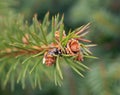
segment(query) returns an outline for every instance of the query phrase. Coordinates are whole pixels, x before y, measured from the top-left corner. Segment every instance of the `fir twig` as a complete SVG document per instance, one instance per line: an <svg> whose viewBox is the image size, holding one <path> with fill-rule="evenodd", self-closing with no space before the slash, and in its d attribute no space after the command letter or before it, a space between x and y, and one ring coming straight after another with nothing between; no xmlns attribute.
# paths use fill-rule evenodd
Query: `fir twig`
<svg viewBox="0 0 120 95"><path fill-rule="evenodd" d="M10 81L11 85L11 88L14 89L15 82L16 83L21 83L23 90L26 86L26 80L29 80L30 83L33 89L34 88L38 86L41 90L41 81L48 81L45 79L48 79L52 81L55 81L55 85L57 85L61 86L62 84L64 74L62 70L62 68L66 63L77 73L82 77L84 77L85 76L81 73L87 70L89 70L89 68L83 64L84 58L85 57L94 58L96 58L92 56L91 57L92 53L89 49L89 47L96 46L91 44L90 45L81 43L83 42L87 42L85 43L91 42L91 41L84 38L89 31L88 31L90 24L90 23L74 30L75 31L69 30L69 31L68 35L65 34L66 30L65 32L63 21L63 15L61 19L59 14L55 16L52 17L52 21L50 23L49 16L49 11L45 16L45 17L42 23L37 20L37 16L36 14L33 18L33 22L30 26L26 21L24 24L24 20L23 17L15 18L15 17L9 20L12 23L8 25L6 21L4 27L2 28L5 34L3 34L5 35L0 37L1 41L0 46L0 63L1 61L0 68L0 75L1 79L0 80L3 81L3 87L5 87ZM3 74L5 74L5 77L2 77ZM6 71L3 69L7 67ZM1 71L4 70L4 73ZM44 64L41 63L46 63Z"/></svg>

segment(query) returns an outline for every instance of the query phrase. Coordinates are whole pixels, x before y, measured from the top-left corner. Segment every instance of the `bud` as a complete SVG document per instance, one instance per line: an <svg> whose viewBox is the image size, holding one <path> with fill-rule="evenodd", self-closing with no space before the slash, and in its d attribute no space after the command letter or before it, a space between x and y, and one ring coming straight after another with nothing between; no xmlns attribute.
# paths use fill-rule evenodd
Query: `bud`
<svg viewBox="0 0 120 95"><path fill-rule="evenodd" d="M58 31L55 32L55 37L58 42L60 38L60 32ZM66 36L65 31L63 31L62 38L65 38Z"/></svg>
<svg viewBox="0 0 120 95"><path fill-rule="evenodd" d="M76 60L79 61L83 61L83 56L80 52L79 54L77 54Z"/></svg>
<svg viewBox="0 0 120 95"><path fill-rule="evenodd" d="M22 42L27 45L29 44L29 35L27 34L25 34L22 39Z"/></svg>

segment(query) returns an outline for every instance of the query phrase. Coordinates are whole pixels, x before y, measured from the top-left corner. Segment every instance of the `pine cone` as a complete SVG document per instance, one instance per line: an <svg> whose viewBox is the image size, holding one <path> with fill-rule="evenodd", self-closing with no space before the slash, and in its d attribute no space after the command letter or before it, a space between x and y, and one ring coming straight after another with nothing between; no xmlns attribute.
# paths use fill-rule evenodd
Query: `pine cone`
<svg viewBox="0 0 120 95"><path fill-rule="evenodd" d="M50 52L46 52L44 55L43 62L44 63L48 66L50 66L56 62L56 57L50 54Z"/></svg>
<svg viewBox="0 0 120 95"><path fill-rule="evenodd" d="M80 53L80 46L78 40L72 39L68 41L66 50L68 54L69 54L73 55L78 53L79 51Z"/></svg>
<svg viewBox="0 0 120 95"><path fill-rule="evenodd" d="M80 48L80 46L79 41L75 39L72 39L68 41L66 50L67 54L69 54L73 56L76 56L75 60L82 61L83 61L82 51L81 53Z"/></svg>

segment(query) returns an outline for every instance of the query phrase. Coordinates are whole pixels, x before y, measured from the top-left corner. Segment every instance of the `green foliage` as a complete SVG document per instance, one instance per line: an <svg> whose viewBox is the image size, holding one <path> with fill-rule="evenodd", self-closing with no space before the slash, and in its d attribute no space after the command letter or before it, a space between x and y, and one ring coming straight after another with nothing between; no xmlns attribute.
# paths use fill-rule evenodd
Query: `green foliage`
<svg viewBox="0 0 120 95"><path fill-rule="evenodd" d="M120 93L118 89L120 89L120 77L118 75L119 71L120 72L119 68L120 68L119 60L120 60L118 56L115 61L110 60L107 62L111 62L112 61L113 64L107 65L103 64L105 63L100 63L98 67L95 63L91 68L93 70L90 72L88 76L89 80L87 80L87 82L89 85L91 92L96 95L96 94L99 95L108 95L106 94L111 95L119 95Z"/></svg>
<svg viewBox="0 0 120 95"><path fill-rule="evenodd" d="M89 24L71 32L63 39L62 37L64 29L63 18L63 16L60 20L59 14L54 17L52 17L52 21L50 22L49 18L49 14L48 12L43 20L43 22L39 22L37 19L37 15L34 16L33 20L33 24L29 25L26 20L24 22L24 17L20 15L19 16L15 16L11 14L10 17L4 17L1 19L1 23L4 22L1 27L2 31L4 31L4 33L0 32L1 35L4 35L0 37L1 41L0 46L0 63L1 61L0 68L0 72L1 82L3 89L9 82L11 85L11 89L14 90L14 86L17 82L17 84L21 83L23 90L26 86L25 83L29 83L33 89L34 88L39 87L41 90L41 83L49 80L56 83L54 84L57 85L61 86L62 84L63 77L64 77L62 69L67 62L68 67L69 66L77 73L81 76L83 77L85 76L81 73L84 71L88 69L90 69L82 63L78 61L75 61L75 56L67 55L69 54L56 55L56 64L50 67L47 67L47 66L43 64L44 54L49 48L49 46L52 42L56 42L55 35L55 31L60 31L60 39L59 37L60 42L61 43L57 42L60 46L62 48L63 52L65 52L65 48L68 42L71 38L79 38L79 37L76 33L77 30L80 34L81 33L88 30L89 26ZM91 55L90 51L87 48L84 44L81 44L81 49L82 49L84 53L83 57L87 57L86 56L90 57ZM83 37L83 34L81 34L81 37Z"/></svg>
<svg viewBox="0 0 120 95"><path fill-rule="evenodd" d="M67 20L68 22L69 20L70 26L77 26L77 25L82 23L91 22L93 25L92 30L94 31L90 36L91 40L92 38L94 42L100 44L100 45L108 42L111 40L118 39L118 35L120 35L120 33L118 32L120 29L119 24L120 26L120 22L119 15L120 15L119 8L118 9L116 4L115 6L115 4L119 3L119 0L106 0L103 2L100 0L79 0L76 2L77 3L73 5L68 13L70 15L66 18ZM117 10L116 11L116 12L113 11ZM113 8L114 10L111 9ZM75 12L78 11L80 12ZM119 7L119 4L118 5ZM75 19L72 19L73 18ZM95 35L97 36L94 36ZM101 39L98 39L99 38Z"/></svg>
<svg viewBox="0 0 120 95"><path fill-rule="evenodd" d="M75 73L70 70L71 63L65 64L64 58L60 59L60 64L57 64L61 67L59 72L56 65L53 70L48 70L45 68L49 68L42 64L39 64L43 58L39 56L38 57L24 56L20 58L22 60L16 60L12 61L16 58L9 59L11 64L9 64L9 61L1 61L4 60L8 60L8 58L0 58L1 62L0 67L0 77L2 80L0 84L2 85L6 76L10 77L15 76L11 72L13 72L12 69L10 70L11 65L17 63L13 68L18 69L18 73L14 72L16 74L15 78L15 84L13 82L12 78L7 79L6 81L8 85L4 91L0 90L0 94L5 95L24 95L28 94L41 95L67 95L71 94L76 95L118 95L120 94L119 69L120 71L119 62L120 57L119 55L120 51L120 47L119 43L120 39L120 26L119 28L120 22L120 4L119 0L103 0L105 1L99 0L48 0L19 0L12 2L13 0L0 0L0 49L4 50L6 46L4 43L3 36L5 40L10 39L6 35L6 31L13 28L10 28L11 23L14 22L14 19L18 20L20 18L14 15L20 13L25 16L25 20L22 20L25 25L25 21L26 17L31 22L27 26L32 28L29 29L32 31L34 26L31 20L32 20L33 14L38 13L38 20L43 23L44 14L48 11L50 11L50 22L48 22L46 26L52 23L52 15L59 13L60 17L64 13L65 18L63 27L61 24L61 30L65 26L66 32L70 33L74 28L79 26L85 23L92 22L91 31L92 31L87 37L95 43L99 45L90 50L96 55L99 56L99 60L95 60L95 62L92 60L85 60L84 64L85 63L91 68L87 75L85 73L85 78L78 77ZM21 72L24 69L18 68L20 67L24 68L26 65L26 63L31 63L32 60L32 64L25 68L30 68L28 75L30 74L31 80L25 75L25 87L24 92L21 88L21 83L21 79L17 77ZM36 82L33 82L34 80L35 72L41 71L41 66L44 66L42 70L46 70L42 74L47 76L41 78L37 78ZM53 76L51 80L57 84L58 86L60 81L61 75L64 78L63 85L62 87L52 86L55 84L50 82L49 81L52 73ZM47 31L50 33L47 37L48 44L52 41L51 35L54 36L51 32L51 24ZM41 36L37 38L34 36L29 38L36 46L38 41L36 40L41 38ZM15 87L14 93L9 90L9 83L13 83ZM41 91L37 89L31 90L31 82L33 88L38 86L43 88ZM24 36L21 36L19 41L23 43L21 39ZM83 70L82 68L80 72L84 75ZM12 33L11 34L16 36L16 32ZM64 55L69 59L71 56ZM39 44L45 44L45 42L43 41ZM16 80L19 80L19 84L16 83ZM80 70L81 66L76 69ZM11 27L15 26L16 28L16 23ZM13 9L16 12L16 13L13 13ZM61 70L62 75L59 74ZM71 30L68 30L70 26ZM42 55L39 52L38 55ZM90 45L84 45L87 46L92 46ZM10 73L7 74L8 70ZM63 40L64 42L68 40ZM83 57L88 57L87 55ZM19 63L24 63L22 65ZM48 71L50 73L47 75ZM13 89L11 84L11 89ZM55 80L55 76L56 78L56 83ZM8 26L10 26L9 28L8 30ZM35 41L32 40L36 39ZM8 13L11 12L11 14ZM65 44L62 45L65 46ZM38 60L38 62L35 61ZM38 68L38 70L35 69ZM12 31L14 30L9 30ZM61 33L62 34L63 30ZM62 64L61 62L62 59ZM54 71L54 76L53 74ZM7 5L6 2L7 1ZM43 36L42 39L43 40Z"/></svg>
<svg viewBox="0 0 120 95"><path fill-rule="evenodd" d="M9 12L13 12L14 10L12 6L14 6L17 2L14 1L16 0L0 0L0 16L4 16L9 14Z"/></svg>

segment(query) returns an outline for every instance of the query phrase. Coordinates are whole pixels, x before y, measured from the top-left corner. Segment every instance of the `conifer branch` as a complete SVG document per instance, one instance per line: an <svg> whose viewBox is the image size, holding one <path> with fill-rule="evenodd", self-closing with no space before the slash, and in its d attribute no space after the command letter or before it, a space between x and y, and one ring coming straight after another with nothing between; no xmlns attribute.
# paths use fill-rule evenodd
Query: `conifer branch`
<svg viewBox="0 0 120 95"><path fill-rule="evenodd" d="M24 22L24 18L22 16L16 17L9 19L9 22L5 22L3 27L2 28L5 33L0 37L1 41L0 46L0 63L1 61L0 68L0 75L2 75L3 73L1 70L2 69L7 67L7 70L4 71L4 76L5 77L0 76L2 82L3 80L3 87L4 87L8 84L6 83L11 83L13 89L16 82L21 83L23 88L25 88L25 86L27 78L29 79L29 82L33 88L37 87L41 88L41 81L47 81L46 78L50 80L55 82L55 85L57 85L61 86L64 78L64 75L62 71L62 67L66 64L82 77L84 77L85 76L81 73L84 72L82 71L89 70L89 68L83 64L84 58L84 57L93 58L95 58L90 55L92 55L91 51L88 48L95 45L90 44L90 45L83 44L83 42L86 43L91 42L91 41L84 38L84 36L90 31L88 31L90 24L90 23L72 31L70 30L67 36L64 29L63 19L63 15L61 19L60 18L59 14L53 17L52 18L52 22L50 22L49 17L49 13L47 13L42 23L37 20L37 15L34 16L33 20L33 24L29 25L28 24L27 22Z"/></svg>

